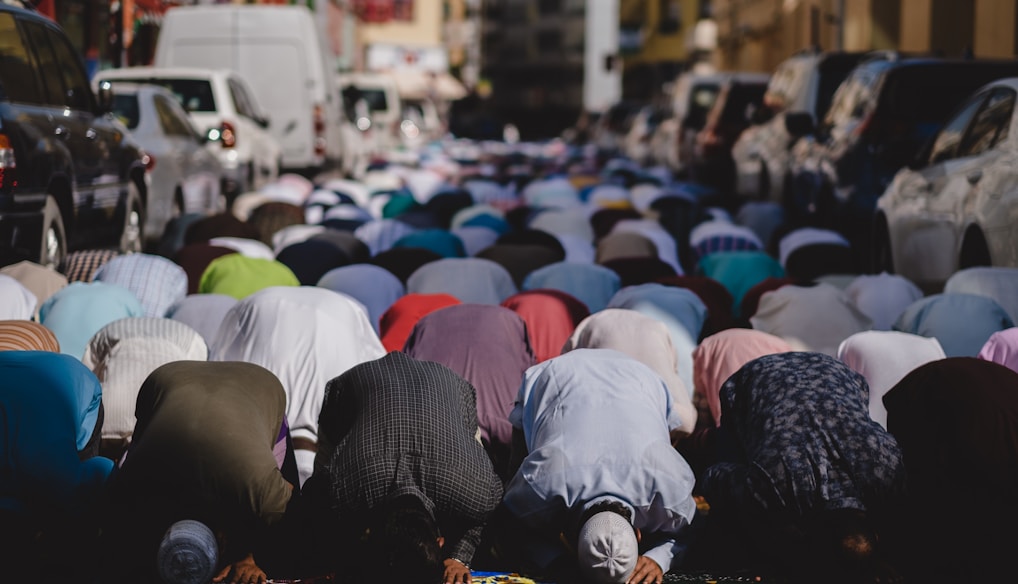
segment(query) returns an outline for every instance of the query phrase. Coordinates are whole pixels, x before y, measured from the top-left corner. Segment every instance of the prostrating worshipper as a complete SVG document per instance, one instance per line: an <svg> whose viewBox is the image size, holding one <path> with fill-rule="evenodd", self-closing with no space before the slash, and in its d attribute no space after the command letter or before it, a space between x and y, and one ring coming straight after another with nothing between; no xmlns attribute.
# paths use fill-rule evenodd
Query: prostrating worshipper
<svg viewBox="0 0 1018 584"><path fill-rule="evenodd" d="M761 331L735 328L724 330L704 338L692 353L695 403L705 403L707 407L707 416L700 412L697 419L698 427L716 427L720 425L721 417L721 404L720 397L721 387L728 378L748 362L765 355L792 351L793 347L787 342L779 337Z"/></svg>
<svg viewBox="0 0 1018 584"><path fill-rule="evenodd" d="M514 551L523 570L559 582L608 582L642 584L660 584L664 574L681 565L687 546L685 539L696 508L692 493L694 481L692 470L671 445L669 431L679 423L667 384L653 369L624 354L611 349L577 349L528 369L512 413L514 476L506 487L501 548L511 558Z"/></svg>
<svg viewBox="0 0 1018 584"><path fill-rule="evenodd" d="M187 294L198 294L201 276L212 261L225 255L238 253L233 248L214 246L204 242L187 245L179 249L173 257L174 262L183 268L188 278Z"/></svg>
<svg viewBox="0 0 1018 584"><path fill-rule="evenodd" d="M845 294L853 304L873 321L873 329L879 331L888 331L903 311L910 305L923 297L921 289L903 276L884 273L870 274L860 275L853 279L845 289Z"/></svg>
<svg viewBox="0 0 1018 584"><path fill-rule="evenodd" d="M69 282L83 282L88 283L92 281L94 273L97 269L110 260L120 255L119 251L111 249L91 249L72 252L65 256L57 270L64 274Z"/></svg>
<svg viewBox="0 0 1018 584"><path fill-rule="evenodd" d="M102 385L102 397L105 415L99 454L118 462L131 440L135 424L135 407L139 390L149 374L163 364L175 361L206 361L208 354L206 343L198 333L186 324L166 318L144 317L128 317L111 322L98 331L89 342L81 360L85 366L95 373Z"/></svg>
<svg viewBox="0 0 1018 584"><path fill-rule="evenodd" d="M943 293L967 293L990 297L997 301L1008 313L1012 319L1018 322L1018 268L1001 266L981 266L961 269L953 273L944 284Z"/></svg>
<svg viewBox="0 0 1018 584"><path fill-rule="evenodd" d="M748 317L741 310L743 295L757 284L770 277L784 277L785 273L779 262L765 251L740 250L732 251L713 252L700 259L697 265L697 273L721 282L730 293L733 299L733 316Z"/></svg>
<svg viewBox="0 0 1018 584"><path fill-rule="evenodd" d="M156 317L163 317L170 306L186 296L188 284L187 272L180 266L167 258L151 254L134 253L114 258L97 269L93 277L93 281L119 285L131 291L138 299L145 311L145 316Z"/></svg>
<svg viewBox="0 0 1018 584"><path fill-rule="evenodd" d="M733 301L730 293L720 282L704 276L686 275L661 278L655 283L690 290L696 294L707 308L707 314L700 333L700 339L720 331L737 326L732 314L732 305Z"/></svg>
<svg viewBox="0 0 1018 584"><path fill-rule="evenodd" d="M679 423L668 429L691 433L695 429L697 413L692 401L692 393L682 380L676 353L667 326L653 318L635 310L618 308L608 308L592 314L579 324L562 349L563 354L576 349L612 349L623 353L648 366L662 378L671 393L670 407Z"/></svg>
<svg viewBox="0 0 1018 584"><path fill-rule="evenodd" d="M354 577L394 582L463 584L470 581L470 565L488 518L502 498L502 486L479 442L475 438L478 429L474 390L471 384L442 364L414 359L401 352L393 352L377 360L362 363L328 382L320 419L320 440L314 475L305 483L303 494L311 522L312 543L330 569Z"/></svg>
<svg viewBox="0 0 1018 584"><path fill-rule="evenodd" d="M368 263L384 268L397 277L405 285L410 276L420 267L427 263L442 259L440 255L432 251L421 248L392 248L371 257Z"/></svg>
<svg viewBox="0 0 1018 584"><path fill-rule="evenodd" d="M36 322L25 320L0 320L0 351L39 351L60 352L59 343L56 336L51 330Z"/></svg>
<svg viewBox="0 0 1018 584"><path fill-rule="evenodd" d="M213 260L208 264L199 281L199 294L225 294L241 300L254 293L268 287L290 286L295 287L300 286L300 282L291 269L277 260L252 258L239 253L226 255Z"/></svg>
<svg viewBox="0 0 1018 584"><path fill-rule="evenodd" d="M547 289L556 289L576 297L586 305L590 313L594 313L606 307L609 301L621 287L621 279L614 270L592 263L557 262L537 269L530 273L523 282L522 290Z"/></svg>
<svg viewBox="0 0 1018 584"><path fill-rule="evenodd" d="M977 357L981 359L994 362L1005 366L1015 371L1018 371L1018 327L1011 327L992 334L983 346Z"/></svg>
<svg viewBox="0 0 1018 584"><path fill-rule="evenodd" d="M95 576L94 561L99 535L99 503L114 462L95 455L102 424L101 407L101 386L93 374L75 358L48 351L15 350L0 352L0 410L4 421L0 426L0 568L6 581L52 581L89 580Z"/></svg>
<svg viewBox="0 0 1018 584"><path fill-rule="evenodd" d="M710 506L709 518L724 536L727 561L745 552L745 562L759 571L794 575L804 582L888 582L900 578L882 538L890 538L905 491L905 471L901 450L895 438L870 418L866 379L832 356L814 352L786 352L762 356L747 363L728 379L721 388L721 422L715 448L717 461L698 474L697 490Z"/></svg>
<svg viewBox="0 0 1018 584"><path fill-rule="evenodd" d="M445 258L424 264L415 271L408 279L406 285L408 293L427 294L451 294L464 303L499 304L505 299L518 291L510 273L503 266L492 260L473 257L471 258Z"/></svg>
<svg viewBox="0 0 1018 584"><path fill-rule="evenodd" d="M526 324L528 336L537 362L541 362L560 355L562 348L581 321L590 315L586 305L575 297L559 290L539 288L520 292L506 299L502 304L520 316Z"/></svg>
<svg viewBox="0 0 1018 584"><path fill-rule="evenodd" d="M380 339L386 351L398 351L402 350L414 327L421 318L439 309L462 303L455 297L448 294L422 294L410 293L401 297L388 308L381 316L379 322Z"/></svg>
<svg viewBox="0 0 1018 584"><path fill-rule="evenodd" d="M945 352L936 338L922 336L896 331L880 330L855 333L844 340L839 347L837 357L852 369L865 377L869 388L869 409L871 418L885 428L887 427L887 412L883 402L883 396L908 373L927 362L945 358Z"/></svg>
<svg viewBox="0 0 1018 584"><path fill-rule="evenodd" d="M1007 312L997 301L989 297L965 293L944 293L926 296L909 305L899 316L891 329L938 339L947 357L976 356L993 333L1016 326Z"/></svg>
<svg viewBox="0 0 1018 584"><path fill-rule="evenodd" d="M495 471L503 481L507 480L512 430L508 418L525 371L536 362L529 340L526 322L514 312L501 306L474 304L459 304L440 309L425 316L418 321L406 342L402 352L416 359L436 362L444 365L468 381L476 389L477 419L482 444L491 459Z"/></svg>
<svg viewBox="0 0 1018 584"><path fill-rule="evenodd" d="M852 304L841 290L832 285L821 283L811 286L787 285L761 296L759 305L754 315L749 319L753 329L760 330L785 339L801 350L821 352L832 356L836 355L838 347L844 339L858 332L871 329L872 321Z"/></svg>
<svg viewBox="0 0 1018 584"><path fill-rule="evenodd" d="M284 480L272 451L285 417L286 395L278 379L267 369L250 363L179 361L161 366L151 373L139 390L133 439L125 458L109 483L103 535L102 581L112 583L156 582L157 575L176 574L179 579L165 583L189 582L188 575L214 564L215 582L263 584L268 576L254 557L283 551L271 545L274 527L280 524L299 487ZM216 535L217 545L198 554L193 546L174 546L180 553L156 554L169 527L182 520L199 521Z"/></svg>
<svg viewBox="0 0 1018 584"><path fill-rule="evenodd" d="M59 342L62 353L70 355L78 359L82 357L88 342L96 332L109 323L120 318L144 316L144 308L135 295L129 290L118 285L99 282L86 283L73 282L49 298L39 309L40 323L53 331Z"/></svg>
<svg viewBox="0 0 1018 584"><path fill-rule="evenodd" d="M1018 516L1018 373L1000 364L969 357L950 357L926 363L909 373L884 396L888 431L899 441L904 457L909 493L904 535L909 581L936 583L1010 581L1014 572L1014 550L1018 544L1014 529Z"/></svg>
<svg viewBox="0 0 1018 584"><path fill-rule="evenodd" d="M312 474L318 438L318 423L326 382L355 365L384 356L385 350L370 324L364 307L347 295L316 287L282 287L266 288L244 299L228 312L210 349L209 361L243 361L260 365L272 371L283 385L287 396L286 414L302 483Z"/></svg>

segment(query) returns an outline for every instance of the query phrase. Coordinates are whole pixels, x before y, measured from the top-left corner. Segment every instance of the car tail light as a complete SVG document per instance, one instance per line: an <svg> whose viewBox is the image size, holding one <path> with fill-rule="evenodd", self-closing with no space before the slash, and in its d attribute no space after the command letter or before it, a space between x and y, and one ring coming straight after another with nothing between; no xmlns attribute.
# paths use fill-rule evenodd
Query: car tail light
<svg viewBox="0 0 1018 584"><path fill-rule="evenodd" d="M315 155L324 155L326 150L326 141L324 136L325 132L325 125L324 112L323 108L320 104L316 104L313 110L314 148Z"/></svg>
<svg viewBox="0 0 1018 584"><path fill-rule="evenodd" d="M146 153L142 155L142 162L147 170L145 171L151 172L154 168L156 164L155 157L150 154Z"/></svg>
<svg viewBox="0 0 1018 584"><path fill-rule="evenodd" d="M233 148L236 144L236 137L235 130L232 124L224 121L221 127L221 141L224 148Z"/></svg>
<svg viewBox="0 0 1018 584"><path fill-rule="evenodd" d="M9 137L5 133L0 133L0 189L15 186L17 182L15 173L16 165L15 153L10 143Z"/></svg>

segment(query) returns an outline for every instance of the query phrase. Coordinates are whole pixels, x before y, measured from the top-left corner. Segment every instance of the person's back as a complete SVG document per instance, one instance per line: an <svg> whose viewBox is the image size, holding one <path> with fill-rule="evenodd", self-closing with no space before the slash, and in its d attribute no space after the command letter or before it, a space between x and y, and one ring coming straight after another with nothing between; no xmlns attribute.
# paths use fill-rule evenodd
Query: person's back
<svg viewBox="0 0 1018 584"><path fill-rule="evenodd" d="M624 500L635 512L631 522L636 528L661 536L645 554L666 573L680 554L674 538L687 527L694 514L692 470L670 444L671 397L664 381L649 367L617 351L606 349L577 349L528 369L510 420L517 432L513 448L525 441L527 453L506 488L504 504L509 513L530 531L524 554L540 570L552 569L553 558L563 556L557 534L574 531L578 526L569 527L583 508L607 494Z"/></svg>

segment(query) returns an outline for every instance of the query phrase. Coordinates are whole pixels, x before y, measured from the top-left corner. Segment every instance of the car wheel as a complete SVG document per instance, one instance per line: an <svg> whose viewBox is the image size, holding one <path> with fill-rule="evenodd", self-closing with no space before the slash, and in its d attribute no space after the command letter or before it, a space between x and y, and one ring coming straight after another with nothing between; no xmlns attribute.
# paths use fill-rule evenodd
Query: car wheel
<svg viewBox="0 0 1018 584"><path fill-rule="evenodd" d="M871 254L871 272L878 274L885 271L889 274L894 274L893 257L888 226L884 217L880 215L875 220L873 232L873 240Z"/></svg>
<svg viewBox="0 0 1018 584"><path fill-rule="evenodd" d="M43 266L57 270L67 253L67 246L66 233L58 204L52 196L47 196L44 212L43 226L39 262Z"/></svg>
<svg viewBox="0 0 1018 584"><path fill-rule="evenodd" d="M769 170L766 164L761 160L758 181L758 197L760 201L766 201L770 199L771 181L769 174Z"/></svg>
<svg viewBox="0 0 1018 584"><path fill-rule="evenodd" d="M981 231L975 228L970 228L965 234L959 259L959 269L963 269L982 266L988 266L992 265L987 243Z"/></svg>
<svg viewBox="0 0 1018 584"><path fill-rule="evenodd" d="M143 247L143 236L144 214L140 195L136 184L129 182L127 197L125 201L124 216L119 248L122 253L132 253L141 252Z"/></svg>

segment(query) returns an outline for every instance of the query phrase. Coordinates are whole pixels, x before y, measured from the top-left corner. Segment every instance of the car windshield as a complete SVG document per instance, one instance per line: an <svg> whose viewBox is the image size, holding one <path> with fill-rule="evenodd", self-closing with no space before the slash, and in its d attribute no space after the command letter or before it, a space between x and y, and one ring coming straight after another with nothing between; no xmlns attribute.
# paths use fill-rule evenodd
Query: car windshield
<svg viewBox="0 0 1018 584"><path fill-rule="evenodd" d="M360 98L366 102L371 112L389 111L386 95L386 92L382 89L360 87Z"/></svg>
<svg viewBox="0 0 1018 584"><path fill-rule="evenodd" d="M112 104L112 113L130 130L136 129L139 123L140 116L138 99L136 94L114 94Z"/></svg>
<svg viewBox="0 0 1018 584"><path fill-rule="evenodd" d="M114 83L120 81L136 83L141 82L158 85L166 88L171 91L185 110L189 112L216 112L217 110L211 84L208 80L202 79L168 78L148 78L144 79L138 79L110 80Z"/></svg>

